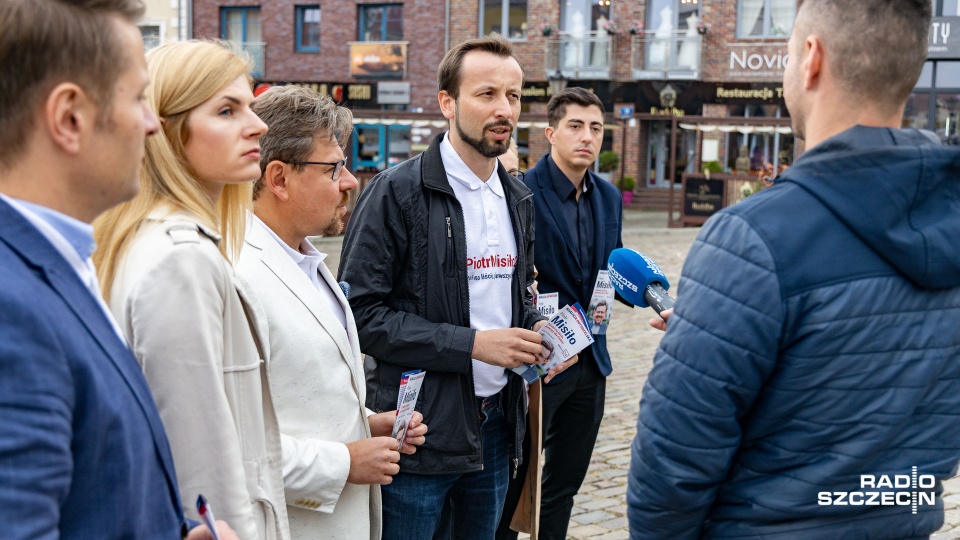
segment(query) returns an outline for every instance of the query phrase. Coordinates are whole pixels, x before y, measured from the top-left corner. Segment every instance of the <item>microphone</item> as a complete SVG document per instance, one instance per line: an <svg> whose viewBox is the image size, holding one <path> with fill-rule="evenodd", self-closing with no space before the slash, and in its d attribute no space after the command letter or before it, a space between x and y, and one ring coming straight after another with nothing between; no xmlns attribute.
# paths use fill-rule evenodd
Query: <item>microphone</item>
<svg viewBox="0 0 960 540"><path fill-rule="evenodd" d="M642 307L652 307L658 315L674 306L675 301L667 292L670 285L665 275L658 265L646 256L634 250L626 248L617 248L612 251L608 259L608 269L611 282L616 292L624 299L631 304Z"/></svg>

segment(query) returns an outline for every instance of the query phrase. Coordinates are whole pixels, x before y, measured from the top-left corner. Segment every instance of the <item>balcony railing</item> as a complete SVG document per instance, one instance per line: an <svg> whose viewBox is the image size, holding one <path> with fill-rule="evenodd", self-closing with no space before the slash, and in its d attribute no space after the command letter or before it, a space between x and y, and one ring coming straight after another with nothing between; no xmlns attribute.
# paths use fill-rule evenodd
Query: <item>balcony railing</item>
<svg viewBox="0 0 960 540"><path fill-rule="evenodd" d="M610 77L610 68L612 53L612 37L604 31L598 32L580 32L575 34L561 32L559 36L546 38L545 70L549 74L559 74L566 78L573 79L583 79L592 78L605 79Z"/></svg>
<svg viewBox="0 0 960 540"><path fill-rule="evenodd" d="M238 52L246 53L252 60L253 65L251 74L254 79L258 79L264 77L265 61L265 54L266 42L251 42L229 41L227 43Z"/></svg>
<svg viewBox="0 0 960 540"><path fill-rule="evenodd" d="M659 36L649 33L632 36L631 45L631 61L634 78L641 79L699 79L700 72L702 41L702 35L696 34L691 36L684 33L679 33L668 36Z"/></svg>

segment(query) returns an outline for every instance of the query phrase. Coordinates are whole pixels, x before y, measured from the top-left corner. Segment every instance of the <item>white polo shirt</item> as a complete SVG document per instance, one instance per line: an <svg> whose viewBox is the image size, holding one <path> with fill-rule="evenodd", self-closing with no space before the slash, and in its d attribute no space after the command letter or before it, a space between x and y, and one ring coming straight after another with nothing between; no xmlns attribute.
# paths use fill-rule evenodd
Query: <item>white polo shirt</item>
<svg viewBox="0 0 960 540"><path fill-rule="evenodd" d="M517 259L517 247L508 206L496 167L490 177L484 181L477 177L459 156L450 141L448 132L440 145L441 157L450 184L462 207L466 233L467 271L471 328L479 331L512 327L512 281ZM476 397L486 397L497 393L507 384L506 369L473 359L474 387Z"/></svg>

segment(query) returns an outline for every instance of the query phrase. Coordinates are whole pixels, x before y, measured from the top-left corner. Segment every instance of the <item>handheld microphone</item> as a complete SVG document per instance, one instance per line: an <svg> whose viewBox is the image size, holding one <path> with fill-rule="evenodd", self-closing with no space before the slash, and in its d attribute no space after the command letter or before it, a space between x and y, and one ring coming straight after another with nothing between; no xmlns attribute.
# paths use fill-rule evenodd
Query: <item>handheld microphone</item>
<svg viewBox="0 0 960 540"><path fill-rule="evenodd" d="M675 301L667 292L670 285L665 275L658 265L646 256L634 250L625 248L613 249L608 259L608 269L611 282L616 292L625 300L634 305L642 307L652 307L658 315L674 306Z"/></svg>

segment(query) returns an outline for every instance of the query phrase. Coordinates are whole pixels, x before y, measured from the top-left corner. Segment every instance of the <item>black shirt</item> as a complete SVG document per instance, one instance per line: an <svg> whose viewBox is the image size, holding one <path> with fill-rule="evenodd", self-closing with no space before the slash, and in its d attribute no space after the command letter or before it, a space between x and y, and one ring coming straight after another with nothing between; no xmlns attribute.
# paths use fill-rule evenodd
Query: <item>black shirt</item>
<svg viewBox="0 0 960 540"><path fill-rule="evenodd" d="M591 270L594 266L593 255L593 245L595 237L595 228L590 199L595 191L595 187L589 174L585 172L583 183L583 191L578 201L576 195L576 189L574 185L555 163L551 156L547 156L547 162L552 186L561 203L565 222L573 242L574 251L579 257L578 265L580 270L580 290L587 295L584 301L588 301L595 282L596 276L591 274Z"/></svg>

